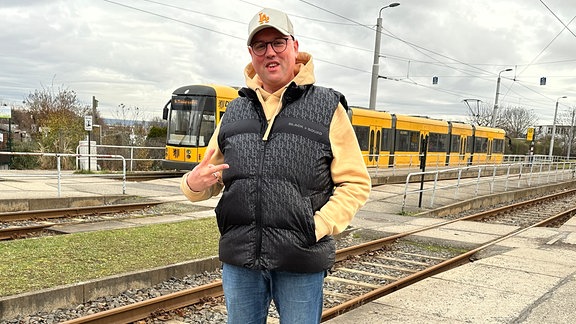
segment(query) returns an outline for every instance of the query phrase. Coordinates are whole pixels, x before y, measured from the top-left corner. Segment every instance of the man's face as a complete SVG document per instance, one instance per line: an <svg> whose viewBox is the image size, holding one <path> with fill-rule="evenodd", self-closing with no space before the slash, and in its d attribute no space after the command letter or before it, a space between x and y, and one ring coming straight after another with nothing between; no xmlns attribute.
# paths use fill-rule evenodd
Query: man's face
<svg viewBox="0 0 576 324"><path fill-rule="evenodd" d="M260 56L255 54L253 48L249 46L249 51L252 58L252 65L262 81L264 89L269 92L273 93L287 84L294 78L294 70L296 62L296 58L298 53L298 42L294 40L289 36L285 36L274 28L267 28L260 31L253 37L251 46L258 42L273 42L277 39L288 39L286 45L286 49L278 54L274 49L272 43L264 45L266 46L264 54Z"/></svg>

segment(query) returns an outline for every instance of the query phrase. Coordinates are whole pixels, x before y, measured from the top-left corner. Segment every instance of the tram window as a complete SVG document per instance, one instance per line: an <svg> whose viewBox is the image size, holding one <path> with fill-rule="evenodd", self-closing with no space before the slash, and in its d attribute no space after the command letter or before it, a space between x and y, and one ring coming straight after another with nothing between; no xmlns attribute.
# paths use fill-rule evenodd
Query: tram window
<svg viewBox="0 0 576 324"><path fill-rule="evenodd" d="M419 132L414 131L402 130L396 130L396 151L409 151L413 152L419 150L419 142L420 136Z"/></svg>
<svg viewBox="0 0 576 324"><path fill-rule="evenodd" d="M189 112L187 112L179 110L173 110L172 113L172 118L169 120L172 122L171 129L174 129L174 134L177 135L186 135L187 133L187 127L189 123L190 116Z"/></svg>
<svg viewBox="0 0 576 324"><path fill-rule="evenodd" d="M198 107L199 101L197 98L185 97L185 98L176 96L171 100L171 110L168 128L168 138L167 143L179 145L183 143L189 144L192 135L190 132L192 128Z"/></svg>
<svg viewBox="0 0 576 324"><path fill-rule="evenodd" d="M168 144L190 146L194 147L199 145L198 140L205 142L212 136L215 126L215 97L177 96L172 99L171 110L168 132Z"/></svg>
<svg viewBox="0 0 576 324"><path fill-rule="evenodd" d="M427 145L428 152L437 152L438 150L437 146L438 138L438 134L433 133L429 133L428 138L428 147Z"/></svg>
<svg viewBox="0 0 576 324"><path fill-rule="evenodd" d="M205 108L202 113L202 119L200 124L199 135L199 139L202 139L198 146L203 146L207 145L207 141L211 138L214 132L216 126L215 117L215 105L216 105L214 97L206 97Z"/></svg>
<svg viewBox="0 0 576 324"><path fill-rule="evenodd" d="M197 121L198 112L189 110L172 110L169 124L169 128L168 143L171 144L195 145L196 140L196 136L192 132Z"/></svg>
<svg viewBox="0 0 576 324"><path fill-rule="evenodd" d="M459 135L452 135L451 149L449 150L452 152L459 152L460 150L461 143L461 139Z"/></svg>
<svg viewBox="0 0 576 324"><path fill-rule="evenodd" d="M356 134L359 145L361 150L364 151L368 151L369 147L369 138L370 128L366 126L353 126L354 130Z"/></svg>
<svg viewBox="0 0 576 324"><path fill-rule="evenodd" d="M447 134L440 134L439 146L441 152L446 152L449 144L449 135Z"/></svg>
<svg viewBox="0 0 576 324"><path fill-rule="evenodd" d="M428 151L431 152L444 152L446 151L447 143L447 134L434 133L430 133L429 135L428 146Z"/></svg>
<svg viewBox="0 0 576 324"><path fill-rule="evenodd" d="M475 148L475 152L480 153L486 153L488 148L488 139L486 138L476 137Z"/></svg>
<svg viewBox="0 0 576 324"><path fill-rule="evenodd" d="M410 144L409 151L419 151L420 143L420 134L418 131L414 131L412 132L411 133L410 140Z"/></svg>
<svg viewBox="0 0 576 324"><path fill-rule="evenodd" d="M384 151L391 151L392 141L392 130L390 129L384 128L382 129L381 138L381 150Z"/></svg>
<svg viewBox="0 0 576 324"><path fill-rule="evenodd" d="M472 142L473 137L472 136L468 136L467 139L467 146L466 151L467 153L471 153L473 150L473 140Z"/></svg>
<svg viewBox="0 0 576 324"><path fill-rule="evenodd" d="M409 131L407 131L397 130L396 139L396 143L395 148L396 146L396 151L408 151L409 149Z"/></svg>
<svg viewBox="0 0 576 324"><path fill-rule="evenodd" d="M504 151L504 140L500 139L494 139L493 142L493 153L503 153Z"/></svg>

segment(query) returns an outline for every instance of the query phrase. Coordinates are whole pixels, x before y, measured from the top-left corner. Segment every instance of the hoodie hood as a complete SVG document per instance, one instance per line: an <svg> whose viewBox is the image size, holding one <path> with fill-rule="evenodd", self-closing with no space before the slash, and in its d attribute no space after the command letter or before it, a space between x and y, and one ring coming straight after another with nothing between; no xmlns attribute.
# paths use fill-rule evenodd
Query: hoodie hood
<svg viewBox="0 0 576 324"><path fill-rule="evenodd" d="M299 86L312 84L315 82L314 69L312 57L310 54L303 52L299 52L296 61L295 70L294 72L295 76L292 81L299 85ZM262 82L260 78L256 73L251 62L244 68L244 74L246 82L247 87L253 90L255 90L262 87Z"/></svg>

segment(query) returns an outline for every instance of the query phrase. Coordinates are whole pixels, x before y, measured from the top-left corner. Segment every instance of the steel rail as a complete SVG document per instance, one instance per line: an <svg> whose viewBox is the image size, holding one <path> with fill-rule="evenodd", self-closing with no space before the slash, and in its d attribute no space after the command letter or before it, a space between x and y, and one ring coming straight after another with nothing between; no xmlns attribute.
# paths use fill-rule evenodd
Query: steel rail
<svg viewBox="0 0 576 324"><path fill-rule="evenodd" d="M23 221L33 219L43 219L58 218L97 214L105 214L129 211L140 210L144 208L157 205L163 203L156 201L150 201L146 202L134 203L95 206L79 207L37 210L9 212L0 213L0 221Z"/></svg>
<svg viewBox="0 0 576 324"><path fill-rule="evenodd" d="M174 178L182 177L186 172L182 171L176 171L172 172L144 172L126 173L126 181L133 182L145 181L161 179ZM122 179L122 174L106 174L101 177L108 179Z"/></svg>
<svg viewBox="0 0 576 324"><path fill-rule="evenodd" d="M45 224L41 225L30 226L18 227L11 227L0 229L0 240L10 240L26 235L42 231L43 230L54 225L55 224Z"/></svg>

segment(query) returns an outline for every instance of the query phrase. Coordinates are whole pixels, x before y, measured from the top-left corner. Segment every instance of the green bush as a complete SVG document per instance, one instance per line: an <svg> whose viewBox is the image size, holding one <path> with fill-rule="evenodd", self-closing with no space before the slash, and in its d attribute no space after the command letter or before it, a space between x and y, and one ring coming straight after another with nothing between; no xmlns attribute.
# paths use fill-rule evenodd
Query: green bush
<svg viewBox="0 0 576 324"><path fill-rule="evenodd" d="M11 163L11 169L26 170L37 169L41 166L37 156L25 155L13 155ZM13 152L35 152L38 148L35 142L15 142L13 145Z"/></svg>

